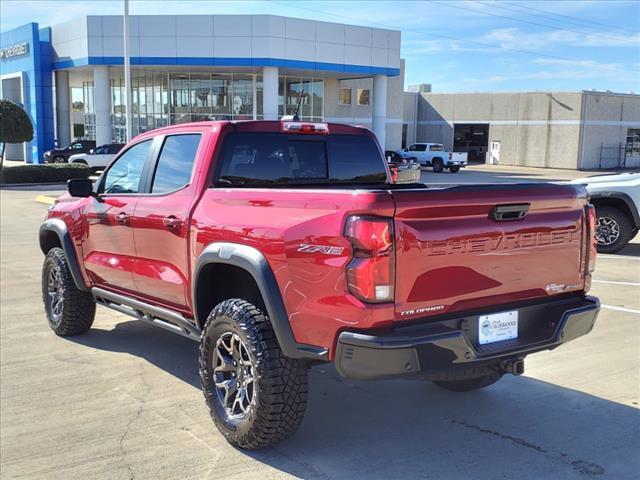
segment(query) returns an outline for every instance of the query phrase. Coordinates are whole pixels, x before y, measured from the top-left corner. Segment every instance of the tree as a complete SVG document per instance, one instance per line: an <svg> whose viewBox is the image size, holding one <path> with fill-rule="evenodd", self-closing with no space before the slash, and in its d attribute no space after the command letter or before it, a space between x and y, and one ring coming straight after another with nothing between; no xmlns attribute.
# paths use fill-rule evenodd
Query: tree
<svg viewBox="0 0 640 480"><path fill-rule="evenodd" d="M29 117L23 108L19 105L11 101L2 99L0 102L0 145L1 151L0 166L1 171L6 153L6 144L28 142L33 139L33 126Z"/></svg>

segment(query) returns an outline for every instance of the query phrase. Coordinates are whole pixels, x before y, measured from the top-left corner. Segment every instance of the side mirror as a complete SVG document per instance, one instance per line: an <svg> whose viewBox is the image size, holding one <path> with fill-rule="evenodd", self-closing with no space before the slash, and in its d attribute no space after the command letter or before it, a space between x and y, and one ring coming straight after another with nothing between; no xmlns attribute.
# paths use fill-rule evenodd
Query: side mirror
<svg viewBox="0 0 640 480"><path fill-rule="evenodd" d="M95 149L91 148L93 149L90 149L88 153L90 154L94 154L95 153Z"/></svg>
<svg viewBox="0 0 640 480"><path fill-rule="evenodd" d="M78 197L85 198L95 196L93 189L93 182L89 179L70 179L67 183L67 189L69 193L72 197Z"/></svg>
<svg viewBox="0 0 640 480"><path fill-rule="evenodd" d="M408 147L407 149L406 147L402 149L403 152L407 152L408 151Z"/></svg>

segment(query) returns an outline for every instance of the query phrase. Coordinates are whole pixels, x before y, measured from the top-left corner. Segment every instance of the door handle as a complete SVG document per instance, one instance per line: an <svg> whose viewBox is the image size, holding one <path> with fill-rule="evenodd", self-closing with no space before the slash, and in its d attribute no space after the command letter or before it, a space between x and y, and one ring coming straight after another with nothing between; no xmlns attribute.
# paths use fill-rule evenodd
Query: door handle
<svg viewBox="0 0 640 480"><path fill-rule="evenodd" d="M507 221L522 220L527 214L529 210L530 204L526 202L526 204L498 205L494 206L490 213L490 218L496 221Z"/></svg>
<svg viewBox="0 0 640 480"><path fill-rule="evenodd" d="M166 228L170 230L179 229L182 225L182 220L181 220L176 217L172 215L168 216L163 219L163 223Z"/></svg>
<svg viewBox="0 0 640 480"><path fill-rule="evenodd" d="M127 225L129 221L130 215L127 214L123 212L121 212L116 216L116 220L119 224L123 225Z"/></svg>

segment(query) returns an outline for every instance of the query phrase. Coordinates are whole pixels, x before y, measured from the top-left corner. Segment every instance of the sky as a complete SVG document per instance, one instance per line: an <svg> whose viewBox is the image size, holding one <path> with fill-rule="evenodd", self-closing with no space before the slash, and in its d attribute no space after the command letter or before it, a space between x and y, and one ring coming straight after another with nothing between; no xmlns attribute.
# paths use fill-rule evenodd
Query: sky
<svg viewBox="0 0 640 480"><path fill-rule="evenodd" d="M442 92L554 90L569 91L593 89L640 93L640 1L594 1L442 0L420 1L313 1L309 0L233 1L184 0L180 1L130 0L130 14L270 14L374 27L396 29L402 32L401 56L406 59L405 85L430 82L433 91ZM124 2L116 0L75 1L51 0L46 1L2 0L0 4L0 32L31 22L48 27L80 15L122 14Z"/></svg>

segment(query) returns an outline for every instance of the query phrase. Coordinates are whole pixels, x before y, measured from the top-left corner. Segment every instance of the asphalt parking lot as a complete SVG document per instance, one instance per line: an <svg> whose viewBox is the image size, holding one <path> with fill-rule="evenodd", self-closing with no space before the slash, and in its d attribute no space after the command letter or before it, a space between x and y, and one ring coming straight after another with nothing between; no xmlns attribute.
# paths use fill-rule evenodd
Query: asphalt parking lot
<svg viewBox="0 0 640 480"><path fill-rule="evenodd" d="M295 437L262 452L243 452L230 447L212 425L199 388L196 343L105 309L99 309L92 331L77 338L57 338L47 327L40 294L40 270L43 258L38 246L37 230L47 208L34 200L39 195L58 195L59 188L16 188L0 190L1 273L0 278L0 469L2 478L117 479L264 479L297 478L326 479L359 478L507 479L638 478L640 454L640 235L618 255L599 255L592 291L604 304L594 332L556 350L527 357L525 376L509 376L486 390L464 394L448 393L427 382L398 380L370 383L342 380L331 366L317 366L311 371L309 407L303 425ZM580 173L525 169L473 169L456 174L422 174L426 184L466 183L491 181L564 180Z"/></svg>

